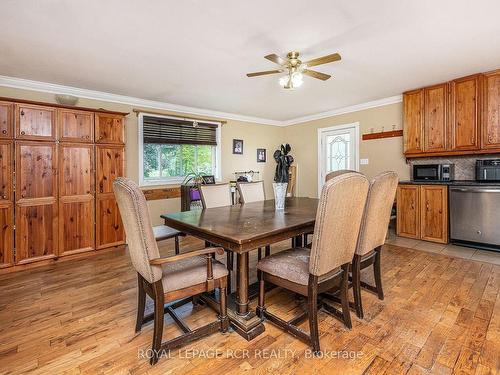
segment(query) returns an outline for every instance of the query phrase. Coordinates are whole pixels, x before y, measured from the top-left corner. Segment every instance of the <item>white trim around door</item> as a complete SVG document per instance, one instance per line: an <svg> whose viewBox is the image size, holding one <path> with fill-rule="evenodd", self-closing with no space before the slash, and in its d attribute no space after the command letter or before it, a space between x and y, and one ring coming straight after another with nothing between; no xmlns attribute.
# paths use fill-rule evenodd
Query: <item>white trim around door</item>
<svg viewBox="0 0 500 375"><path fill-rule="evenodd" d="M352 147L349 156L349 164L347 168L359 171L359 151L360 141L359 122L345 124L323 128L319 128L318 131L318 186L318 197L320 196L325 177L328 172L326 165L326 156L327 152L324 140L328 135L334 135L349 134L353 138L350 146Z"/></svg>

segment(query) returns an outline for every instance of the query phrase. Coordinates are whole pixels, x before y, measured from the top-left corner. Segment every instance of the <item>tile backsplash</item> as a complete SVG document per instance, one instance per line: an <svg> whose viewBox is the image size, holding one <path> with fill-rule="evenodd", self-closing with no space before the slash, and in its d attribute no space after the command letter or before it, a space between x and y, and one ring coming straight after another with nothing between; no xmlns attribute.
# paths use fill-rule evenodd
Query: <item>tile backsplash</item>
<svg viewBox="0 0 500 375"><path fill-rule="evenodd" d="M499 155L489 155L473 156L469 156L443 157L435 157L412 159L408 160L408 164L410 167L411 178L413 179L413 165L426 164L455 164L455 173L454 180L475 180L475 166L476 160L489 159L499 159L500 157Z"/></svg>

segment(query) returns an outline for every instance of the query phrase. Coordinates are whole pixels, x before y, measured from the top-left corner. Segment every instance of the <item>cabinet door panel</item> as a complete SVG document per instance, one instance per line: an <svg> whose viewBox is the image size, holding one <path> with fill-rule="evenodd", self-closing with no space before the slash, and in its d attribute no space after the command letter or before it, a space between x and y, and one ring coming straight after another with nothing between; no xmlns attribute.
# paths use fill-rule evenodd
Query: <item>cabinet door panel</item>
<svg viewBox="0 0 500 375"><path fill-rule="evenodd" d="M435 242L446 243L448 242L448 209L447 186L423 185L421 188L421 237L423 240L427 240Z"/></svg>
<svg viewBox="0 0 500 375"><path fill-rule="evenodd" d="M19 264L46 259L52 258L57 255L57 203L53 200L37 200L37 202L25 202L16 205L16 263Z"/></svg>
<svg viewBox="0 0 500 375"><path fill-rule="evenodd" d="M61 198L59 205L59 254L62 256L82 252L89 251L94 249L94 197L85 197L83 198Z"/></svg>
<svg viewBox="0 0 500 375"><path fill-rule="evenodd" d="M423 90L415 90L404 94L403 98L404 116L404 153L421 153L423 150L422 143L423 121Z"/></svg>
<svg viewBox="0 0 500 375"><path fill-rule="evenodd" d="M113 193L100 196L97 197L96 208L97 209L96 216L96 245L97 249L100 249L112 246L120 245L124 243L125 235L123 226L117 203Z"/></svg>
<svg viewBox="0 0 500 375"><path fill-rule="evenodd" d="M420 211L419 207L420 201L419 185L399 185L397 191L397 235L400 236L412 238L420 238Z"/></svg>
<svg viewBox="0 0 500 375"><path fill-rule="evenodd" d="M447 136L448 100L448 85L445 84L424 88L424 140L425 138L424 150L430 152L446 151L447 147Z"/></svg>
<svg viewBox="0 0 500 375"><path fill-rule="evenodd" d="M100 113L95 113L96 133L96 142L101 143L124 144L124 123L123 116L119 115Z"/></svg>
<svg viewBox="0 0 500 375"><path fill-rule="evenodd" d="M6 203L2 203L0 206L0 268L11 266L13 263L13 246L14 248L13 239L13 204L10 202Z"/></svg>
<svg viewBox="0 0 500 375"><path fill-rule="evenodd" d="M452 89L452 122L451 126L452 146L452 150L475 150L479 148L478 130L479 128L479 76L467 77L453 81L451 85Z"/></svg>
<svg viewBox="0 0 500 375"><path fill-rule="evenodd" d="M60 160L60 176L59 180L60 186L60 197L71 196L93 195L93 183L94 171L93 162L94 146L81 144L60 144L59 152Z"/></svg>
<svg viewBox="0 0 500 375"><path fill-rule="evenodd" d="M8 102L4 102L0 101L0 138L13 138L13 104Z"/></svg>
<svg viewBox="0 0 500 375"><path fill-rule="evenodd" d="M55 132L55 115L56 111L55 108L35 105L16 104L15 108L16 128L16 138L21 139L46 140L55 140L56 137Z"/></svg>
<svg viewBox="0 0 500 375"><path fill-rule="evenodd" d="M97 193L113 193L113 183L116 177L124 176L124 148L120 146L109 146L99 145L96 146L97 160L97 174L96 178L97 186Z"/></svg>
<svg viewBox="0 0 500 375"><path fill-rule="evenodd" d="M490 149L495 148L500 150L500 70L483 75L484 77L484 83L483 96L484 100L483 123L483 148Z"/></svg>
<svg viewBox="0 0 500 375"><path fill-rule="evenodd" d="M53 143L31 142L18 142L16 146L16 173L17 199L24 199L50 197L57 197L57 192L56 176L57 170L57 164L56 145Z"/></svg>
<svg viewBox="0 0 500 375"><path fill-rule="evenodd" d="M78 142L83 142L92 143L94 139L94 113L92 112L65 109L61 109L58 114L59 122L59 133L61 141Z"/></svg>
<svg viewBox="0 0 500 375"><path fill-rule="evenodd" d="M13 198L13 169L12 171L13 163L13 141L0 140L0 203L4 201L11 201Z"/></svg>

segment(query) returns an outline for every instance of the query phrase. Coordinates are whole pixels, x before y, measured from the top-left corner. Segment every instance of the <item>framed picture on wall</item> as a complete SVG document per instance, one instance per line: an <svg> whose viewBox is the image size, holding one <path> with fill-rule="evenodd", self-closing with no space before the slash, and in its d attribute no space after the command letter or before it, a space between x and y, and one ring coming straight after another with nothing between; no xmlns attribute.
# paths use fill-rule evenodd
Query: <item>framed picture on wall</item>
<svg viewBox="0 0 500 375"><path fill-rule="evenodd" d="M233 154L243 154L243 140L237 139L233 139Z"/></svg>
<svg viewBox="0 0 500 375"><path fill-rule="evenodd" d="M257 151L257 162L266 162L266 149L260 148L258 148Z"/></svg>
<svg viewBox="0 0 500 375"><path fill-rule="evenodd" d="M204 175L202 176L201 177L204 185L205 184L215 184L215 176L213 175Z"/></svg>

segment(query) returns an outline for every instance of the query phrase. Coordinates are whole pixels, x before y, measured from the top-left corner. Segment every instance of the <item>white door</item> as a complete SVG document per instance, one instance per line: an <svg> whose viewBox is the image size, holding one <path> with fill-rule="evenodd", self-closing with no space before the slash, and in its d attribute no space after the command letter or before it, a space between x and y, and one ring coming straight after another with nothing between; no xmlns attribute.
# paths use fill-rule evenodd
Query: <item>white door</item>
<svg viewBox="0 0 500 375"><path fill-rule="evenodd" d="M318 129L318 149L319 153L318 158L318 197L324 183L326 175L330 172L344 169L355 170L359 170L359 161L358 157L359 147L359 123Z"/></svg>

